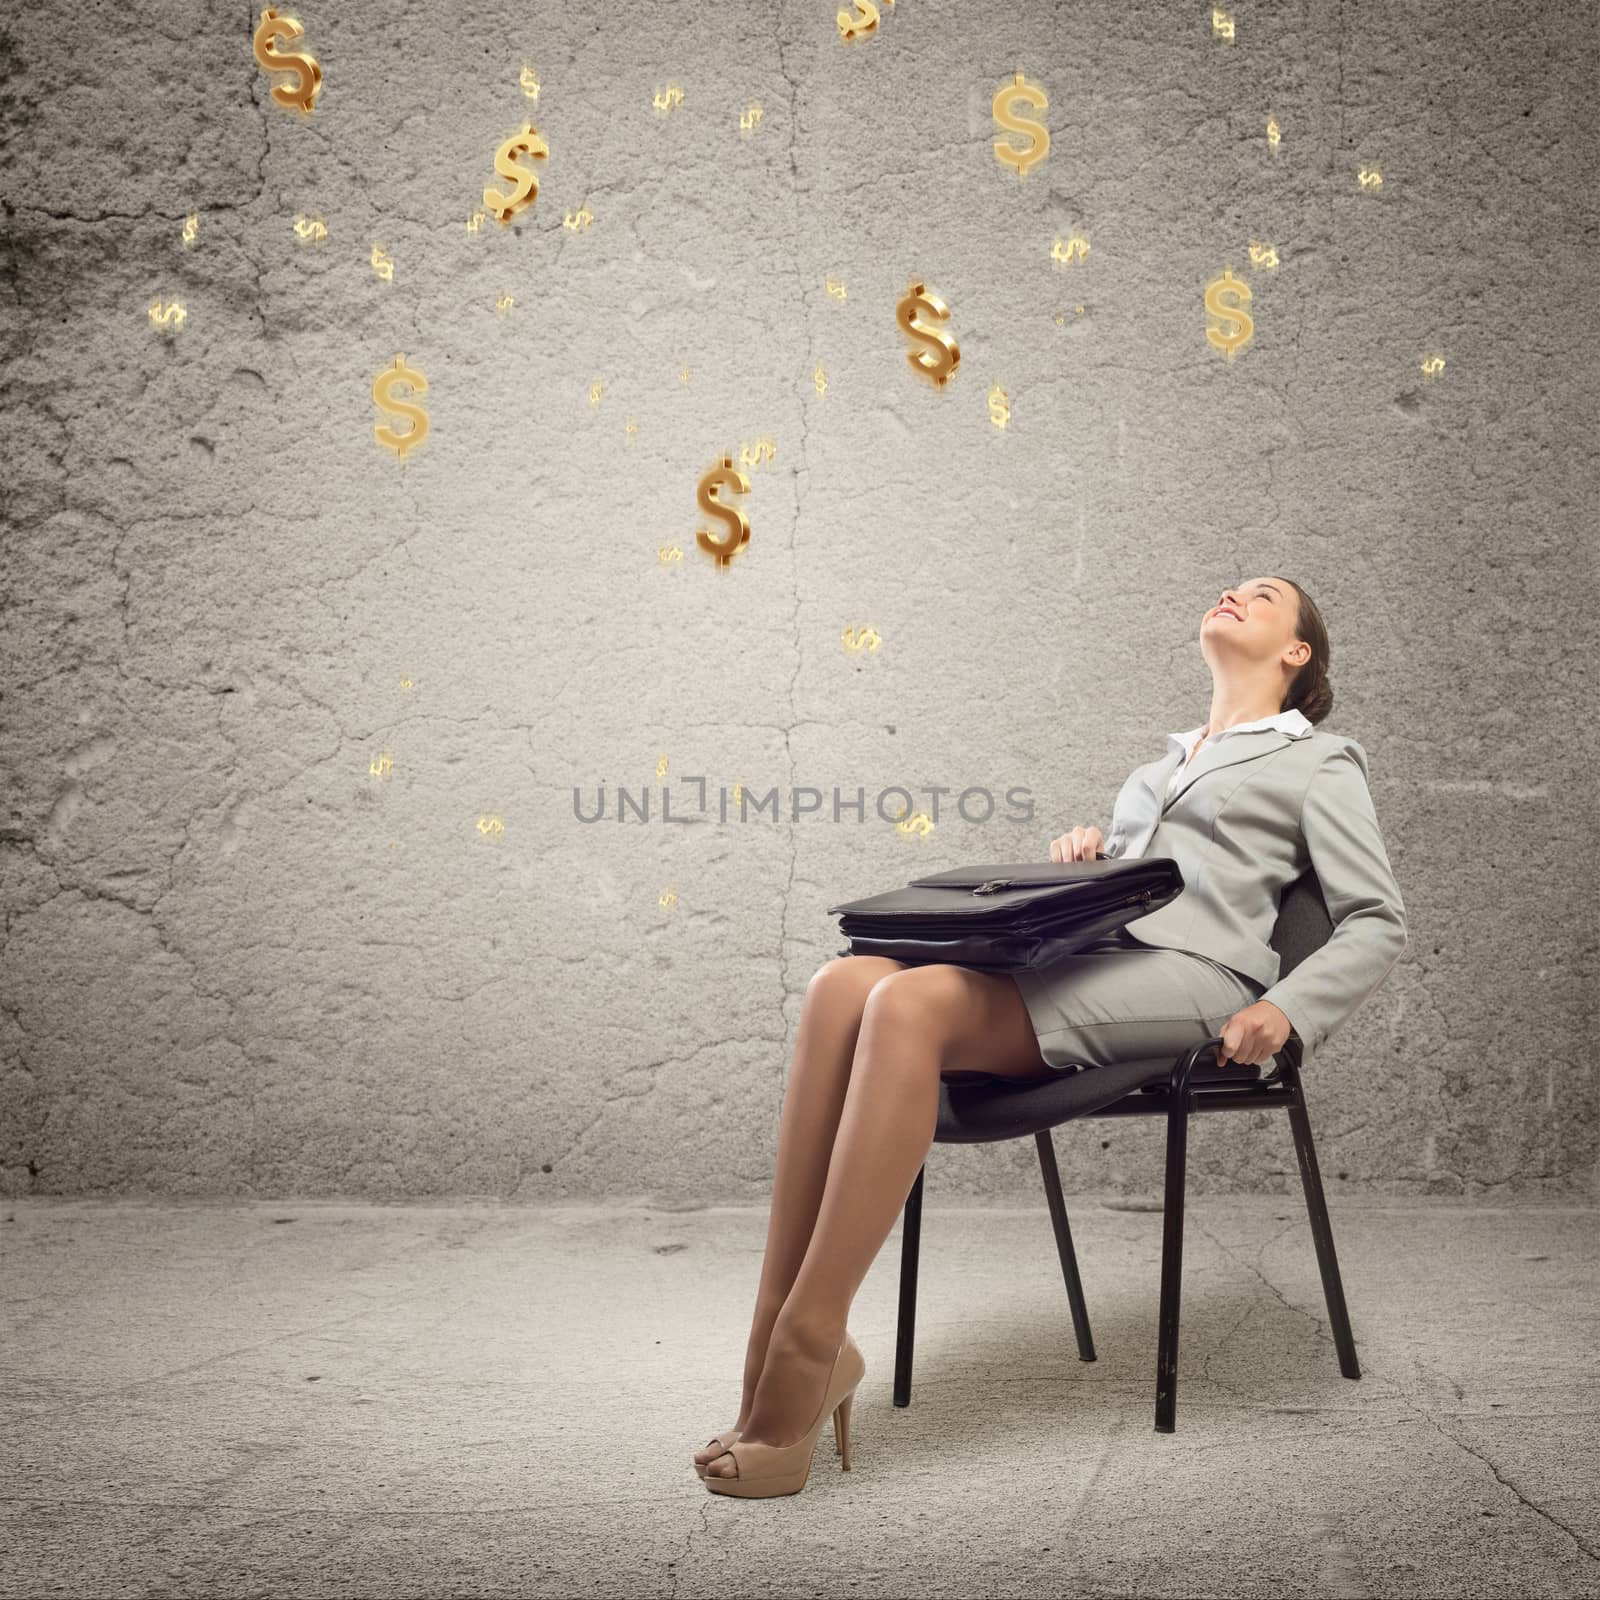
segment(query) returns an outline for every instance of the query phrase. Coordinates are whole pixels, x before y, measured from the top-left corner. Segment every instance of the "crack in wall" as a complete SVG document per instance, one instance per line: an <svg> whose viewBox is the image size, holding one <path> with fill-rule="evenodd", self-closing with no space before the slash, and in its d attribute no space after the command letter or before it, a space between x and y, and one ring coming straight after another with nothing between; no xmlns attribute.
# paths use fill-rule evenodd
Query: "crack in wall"
<svg viewBox="0 0 1600 1600"><path fill-rule="evenodd" d="M795 504L789 546L793 600L791 622L794 639L794 664L788 686L790 720L783 730L791 793L795 785L795 761L791 740L797 717L795 686L802 667L802 638L798 576L798 537L802 515L802 480L808 472L809 400L804 390L816 366L816 327L796 248L789 253L800 301L806 337L807 371L797 382L800 398L801 437L795 474ZM794 231L797 240L805 235L799 217L800 176L796 155L799 113L799 86L785 60L781 8L773 7L778 69L789 89L788 143L787 148L795 218ZM779 977L784 1001L798 992L789 979L789 921L799 845L798 822L791 821L788 831L789 847L788 875L782 892L778 960Z"/></svg>

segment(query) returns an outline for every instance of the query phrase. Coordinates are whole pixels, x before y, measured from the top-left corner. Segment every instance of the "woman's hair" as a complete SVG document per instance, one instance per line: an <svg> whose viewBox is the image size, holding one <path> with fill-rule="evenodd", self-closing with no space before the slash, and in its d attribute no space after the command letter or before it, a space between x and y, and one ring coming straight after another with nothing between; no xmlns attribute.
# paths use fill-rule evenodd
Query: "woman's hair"
<svg viewBox="0 0 1600 1600"><path fill-rule="evenodd" d="M1306 591L1293 580L1284 579L1292 584L1298 597L1298 613L1294 636L1309 643L1311 651L1310 657L1291 680L1281 710L1297 709L1313 724L1323 721L1331 711L1334 699L1328 678L1331 650L1328 634L1318 607Z"/></svg>

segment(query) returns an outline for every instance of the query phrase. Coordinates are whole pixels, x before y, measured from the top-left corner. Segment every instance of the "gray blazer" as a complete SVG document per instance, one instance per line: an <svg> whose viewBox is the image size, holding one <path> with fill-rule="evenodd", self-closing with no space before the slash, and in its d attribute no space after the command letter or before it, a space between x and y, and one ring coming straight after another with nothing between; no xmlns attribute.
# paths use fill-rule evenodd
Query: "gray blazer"
<svg viewBox="0 0 1600 1600"><path fill-rule="evenodd" d="M1382 984L1408 942L1403 902L1386 854L1368 785L1366 752L1354 738L1318 731L1296 738L1275 728L1228 734L1197 754L1177 781L1171 800L1161 800L1167 780L1184 755L1177 748L1133 771L1119 792L1105 849L1114 858L1165 856L1178 862L1186 887L1172 902L1126 924L1129 933L1147 944L1198 952L1266 986L1263 996L1286 1013L1308 1056ZM1334 928L1328 941L1279 982L1280 959L1269 943L1283 891L1309 864L1315 869Z"/></svg>

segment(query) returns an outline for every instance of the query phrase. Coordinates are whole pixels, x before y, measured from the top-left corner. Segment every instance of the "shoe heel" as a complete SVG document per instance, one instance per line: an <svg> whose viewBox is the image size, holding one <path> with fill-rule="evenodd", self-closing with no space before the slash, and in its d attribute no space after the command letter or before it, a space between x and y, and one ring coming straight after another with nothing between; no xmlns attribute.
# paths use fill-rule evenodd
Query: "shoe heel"
<svg viewBox="0 0 1600 1600"><path fill-rule="evenodd" d="M836 1449L836 1453L842 1453L843 1470L850 1471L850 1438L849 1431L855 1390L852 1389L835 1409L833 1417Z"/></svg>

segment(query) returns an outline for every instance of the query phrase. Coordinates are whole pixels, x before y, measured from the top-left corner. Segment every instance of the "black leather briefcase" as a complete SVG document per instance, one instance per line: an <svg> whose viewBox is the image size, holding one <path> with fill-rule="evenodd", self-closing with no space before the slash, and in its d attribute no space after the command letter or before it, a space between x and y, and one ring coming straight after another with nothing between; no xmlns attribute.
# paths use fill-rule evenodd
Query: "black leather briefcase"
<svg viewBox="0 0 1600 1600"><path fill-rule="evenodd" d="M1176 860L1161 857L1120 860L1100 854L1094 861L1004 863L960 868L916 879L905 887L828 908L850 943L839 955L884 955L908 964L951 963L998 972L1037 967L1078 950L1107 933L1173 900L1185 886Z"/></svg>

